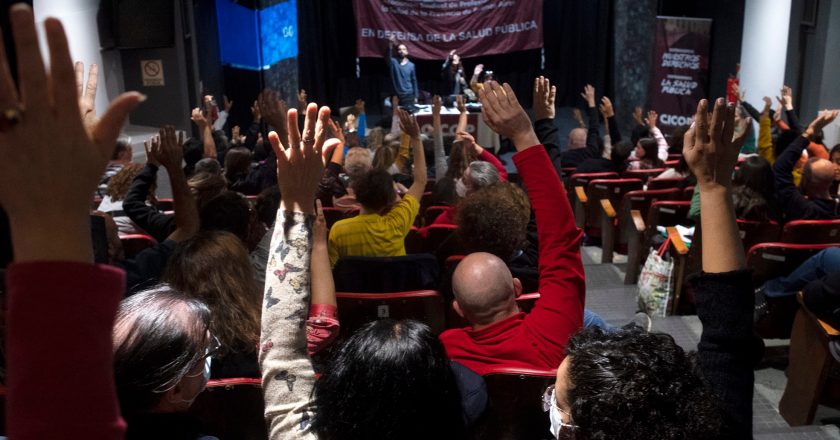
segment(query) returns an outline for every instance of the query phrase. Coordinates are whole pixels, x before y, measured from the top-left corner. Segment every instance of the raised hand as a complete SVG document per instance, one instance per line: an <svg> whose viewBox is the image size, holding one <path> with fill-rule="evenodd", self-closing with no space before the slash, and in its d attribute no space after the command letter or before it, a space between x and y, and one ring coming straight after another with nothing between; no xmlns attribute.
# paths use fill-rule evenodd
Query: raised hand
<svg viewBox="0 0 840 440"><path fill-rule="evenodd" d="M238 125L231 127L231 140L232 144L236 145L241 144L242 140L240 136L240 127Z"/></svg>
<svg viewBox="0 0 840 440"><path fill-rule="evenodd" d="M769 96L765 96L763 97L764 107L761 113L764 114L769 114L769 112L772 106L772 100Z"/></svg>
<svg viewBox="0 0 840 440"><path fill-rule="evenodd" d="M473 75L476 76L480 75L483 71L484 70L484 66L483 64L479 64L475 66Z"/></svg>
<svg viewBox="0 0 840 440"><path fill-rule="evenodd" d="M183 131L176 136L176 131L174 126L168 125L160 128L156 146L154 142L152 145L152 151L157 160L169 171L174 170L181 167L183 158L183 150L182 146L184 142ZM157 146L157 151L155 148Z"/></svg>
<svg viewBox="0 0 840 440"><path fill-rule="evenodd" d="M535 120L550 119L554 119L555 115L555 107L556 87L551 85L549 79L542 76L535 78L534 82L533 97Z"/></svg>
<svg viewBox="0 0 840 440"><path fill-rule="evenodd" d="M477 158L485 150L481 146L477 144L475 138L469 133L465 131L459 131L455 134L462 142L464 146L465 150L472 150Z"/></svg>
<svg viewBox="0 0 840 440"><path fill-rule="evenodd" d="M415 138L419 138L420 132L419 126L414 115L413 115L405 110L401 109L399 111L399 119L400 127L401 131L413 139Z"/></svg>
<svg viewBox="0 0 840 440"><path fill-rule="evenodd" d="M596 107L595 96L595 89L592 85L587 84L584 88L583 92L581 94L582 98L587 102L588 107Z"/></svg>
<svg viewBox="0 0 840 440"><path fill-rule="evenodd" d="M727 189L731 188L732 173L737 162L738 156L746 138L746 129L747 119L743 120L737 131L743 134L733 139L736 128L735 118L736 106L731 103L727 105L723 98L718 98L715 103L712 114L708 113L708 100L702 99L698 105L693 124L685 134L683 154L687 163L694 174L702 190L721 188Z"/></svg>
<svg viewBox="0 0 840 440"><path fill-rule="evenodd" d="M256 99L251 107L251 111L253 118L254 122L259 123L260 123L262 119L262 115L260 109L259 103L259 99Z"/></svg>
<svg viewBox="0 0 840 440"><path fill-rule="evenodd" d="M497 133L512 140L518 152L533 146L539 145L539 141L535 134L530 120L518 101L509 84L500 85L494 81L484 82L484 88L480 91L479 96L484 110L482 114L484 121Z"/></svg>
<svg viewBox="0 0 840 440"><path fill-rule="evenodd" d="M343 148L346 143L345 137L343 131L336 121L331 118L328 121L329 128L333 136L340 141L339 147Z"/></svg>
<svg viewBox="0 0 840 440"><path fill-rule="evenodd" d="M586 126L581 111L577 108L573 108L572 111L572 115L573 119L577 122L579 127L581 128L585 128Z"/></svg>
<svg viewBox="0 0 840 440"><path fill-rule="evenodd" d="M129 112L145 99L141 93L132 92L119 95L94 126L85 127L80 110L74 67L62 23L53 17L43 21L50 55L49 71L45 68L39 47L33 12L29 6L18 4L11 8L10 17L18 63L20 94L12 79L5 53L0 52L0 158L0 203L9 215L16 261L46 260L93 261L89 225L89 201L112 154L117 137Z"/></svg>
<svg viewBox="0 0 840 440"><path fill-rule="evenodd" d="M298 95L297 94L298 104L300 108L305 108L307 105L307 94L305 90L304 89L300 89Z"/></svg>
<svg viewBox="0 0 840 440"><path fill-rule="evenodd" d="M75 64L76 86L79 99L79 106L83 122L86 129L90 130L95 126L98 121L95 108L95 104L98 82L98 64L91 64L89 67L87 84L84 81L84 63L77 61Z"/></svg>
<svg viewBox="0 0 840 440"><path fill-rule="evenodd" d="M314 204L316 191L325 165L322 152L330 117L330 109L325 106L318 109L317 104L312 103L307 106L302 138L298 124L298 109L289 109L287 116L289 147L285 147L281 142L277 132L273 131L269 133L268 139L277 156L277 175L279 188L283 196L281 200L281 209L309 214L314 212Z"/></svg>
<svg viewBox="0 0 840 440"><path fill-rule="evenodd" d="M227 96L223 94L223 107L225 112L229 114L231 107L232 109L233 101L229 100Z"/></svg>
<svg viewBox="0 0 840 440"><path fill-rule="evenodd" d="M287 123L286 119L288 108L285 102L281 99L276 91L268 89L264 89L258 97L257 102L260 114L271 127L281 135L281 141L286 142Z"/></svg>
<svg viewBox="0 0 840 440"><path fill-rule="evenodd" d="M441 110L442 106L442 100L440 96L438 95L434 95L432 99L432 114L435 115L440 115Z"/></svg>
<svg viewBox="0 0 840 440"><path fill-rule="evenodd" d="M615 116L614 109L610 99L605 95L601 100L601 104L599 109L605 119L608 119Z"/></svg>
<svg viewBox="0 0 840 440"><path fill-rule="evenodd" d="M160 139L158 135L154 135L149 139L144 141L144 147L147 159L147 163L151 164L158 167L161 165L159 158L155 155L160 152Z"/></svg>
<svg viewBox="0 0 840 440"><path fill-rule="evenodd" d="M463 114L463 113L467 113L467 109L465 103L464 96L462 95L457 95L456 98L456 106L459 112Z"/></svg>
<svg viewBox="0 0 840 440"><path fill-rule="evenodd" d="M792 97L792 90L788 85L784 85L780 92L781 96L778 96L777 99L783 106L786 110L793 110Z"/></svg>
<svg viewBox="0 0 840 440"><path fill-rule="evenodd" d="M820 132L824 127L828 125L835 120L838 116L838 110L824 110L819 112L817 117L810 123L806 131L803 135L809 136Z"/></svg>
<svg viewBox="0 0 840 440"><path fill-rule="evenodd" d="M209 122L207 120L205 116L200 108L194 108L191 113L191 120L197 125L199 129L203 129L208 126Z"/></svg>
<svg viewBox="0 0 840 440"><path fill-rule="evenodd" d="M392 96L391 99L391 105L393 114L396 115L398 114L399 106L399 100L397 96Z"/></svg>
<svg viewBox="0 0 840 440"><path fill-rule="evenodd" d="M649 110L647 118L645 120L647 127L652 130L652 129L656 128L656 124L658 115L656 111L652 110Z"/></svg>

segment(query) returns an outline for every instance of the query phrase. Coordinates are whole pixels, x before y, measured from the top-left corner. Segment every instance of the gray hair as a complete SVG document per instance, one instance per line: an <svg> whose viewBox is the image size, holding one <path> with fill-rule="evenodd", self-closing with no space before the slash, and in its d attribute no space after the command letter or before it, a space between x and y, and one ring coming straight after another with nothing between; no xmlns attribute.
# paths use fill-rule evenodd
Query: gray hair
<svg viewBox="0 0 840 440"><path fill-rule="evenodd" d="M473 192L474 191L489 186L500 181L500 176L498 171L493 164L489 163L489 162L477 160L470 163L468 167L470 171L469 175Z"/></svg>
<svg viewBox="0 0 840 440"><path fill-rule="evenodd" d="M350 149L349 149L345 157L345 161L344 168L347 175L353 180L363 175L371 169L373 156L371 151L365 148L359 147L355 147Z"/></svg>

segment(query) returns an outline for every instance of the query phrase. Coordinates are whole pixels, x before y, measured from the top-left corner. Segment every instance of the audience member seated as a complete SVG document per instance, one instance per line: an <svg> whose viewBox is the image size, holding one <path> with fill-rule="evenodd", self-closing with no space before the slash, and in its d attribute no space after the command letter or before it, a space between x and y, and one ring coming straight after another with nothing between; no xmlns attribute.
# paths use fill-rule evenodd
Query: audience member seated
<svg viewBox="0 0 840 440"><path fill-rule="evenodd" d="M793 297L807 285L812 282L823 278L835 272L840 272L840 247L824 249L811 257L786 276L779 277L768 281L755 292L755 322L759 321L763 317L769 314L774 304L786 303L795 307L795 301Z"/></svg>
<svg viewBox="0 0 840 440"><path fill-rule="evenodd" d="M272 187L276 186L273 167L274 161L271 154L268 159L257 164L253 170L251 165L252 156L251 151L244 147L236 147L229 150L225 157L225 177L228 189L247 195L257 195L266 187Z"/></svg>
<svg viewBox="0 0 840 440"><path fill-rule="evenodd" d="M275 252L270 260L263 309L260 359L266 403L266 416L271 438L462 438L465 430L464 416L480 414L486 401L482 380L468 370L449 364L442 345L426 325L411 321L377 320L358 331L342 346L338 347L323 376L316 383L312 360L305 354L303 336L307 331L302 324L305 319L310 285L313 297L332 280L323 240L326 226L321 214L311 230L315 188L324 165L320 157L323 139L311 121L315 119L316 107L312 103L307 110L304 139L316 138L314 143L302 143L300 148L280 150L278 137L272 133L268 139L278 151L278 180L283 196L276 223L283 228L275 233L271 248ZM329 109L321 108L318 126L329 117ZM415 150L415 169L424 168L417 158L419 148ZM295 137L296 128L291 128L291 137Z"/></svg>
<svg viewBox="0 0 840 440"><path fill-rule="evenodd" d="M496 83L486 83L481 95L485 120L495 132L512 140L518 152L513 158L528 193L536 218L539 237L539 291L541 296L529 315L520 312L514 298L523 292L521 282L513 277L503 260L492 254L481 252L468 255L459 264L452 279L455 311L472 324L470 328L448 330L440 335L448 354L455 360L482 375L496 365L529 368L555 368L562 360L565 345L570 335L582 328L585 282L579 248L582 232L577 228L561 182L545 150L540 144L527 116L507 84L503 88Z"/></svg>
<svg viewBox="0 0 840 440"><path fill-rule="evenodd" d="M183 294L165 284L124 299L118 310L113 332L114 379L121 412L127 423L126 439L170 438L175 439L213 439L202 435L200 423L186 412L199 394L203 391L210 376L214 356L219 348L218 341L211 331L212 313L202 301Z"/></svg>
<svg viewBox="0 0 840 440"><path fill-rule="evenodd" d="M98 188L100 195L104 193L111 178L117 174L123 167L131 162L133 158L133 153L131 144L124 140L118 140L111 156L111 158L105 171L99 182L99 186Z"/></svg>
<svg viewBox="0 0 840 440"><path fill-rule="evenodd" d="M676 166L671 168L668 168L657 176L656 178L692 178L693 176L689 170L688 165L683 156L681 156Z"/></svg>
<svg viewBox="0 0 840 440"><path fill-rule="evenodd" d="M361 205L361 212L358 216L336 222L330 230L330 261L333 267L341 256L398 256L405 255L404 239L410 229L419 210L419 201L424 191L427 177L424 153L420 144L419 127L415 119L407 112L400 110L400 114L402 130L410 136L414 158L413 183L403 198L394 204L396 197L391 176L387 171L374 169L351 183L357 200Z"/></svg>
<svg viewBox="0 0 840 440"><path fill-rule="evenodd" d="M628 166L627 161L630 155L633 150L633 146L627 141L621 141L612 146L609 159L602 157L589 158L582 162L576 169L575 173L591 173L614 172L621 174Z"/></svg>
<svg viewBox="0 0 840 440"><path fill-rule="evenodd" d="M733 201L737 218L754 221L764 222L771 221L782 222L782 216L776 198L774 187L774 177L772 167L762 156L751 156L739 163L739 169L735 171L733 182Z"/></svg>
<svg viewBox="0 0 840 440"><path fill-rule="evenodd" d="M732 207L728 200L731 189L731 174L745 136L733 139L735 107L720 98L715 104L710 126L706 100L701 100L695 117L696 125L685 135L684 154L701 187L703 235L703 274L694 281L698 315L704 325L696 357L686 354L669 335L645 333L635 327L609 333L590 328L571 338L563 362L558 369L556 384L546 391L544 409L551 412L551 431L558 439L570 434L577 438L749 438L752 434L753 365L761 352L760 340L754 339L749 312L752 304L750 274L745 269L745 259Z"/></svg>
<svg viewBox="0 0 840 440"><path fill-rule="evenodd" d="M336 177L346 189L342 196L337 198L333 194L332 206L348 211L361 208L360 204L356 198L353 183L363 178L373 168L371 151L365 148L359 147L355 147L348 150L344 162L344 170L347 178L346 183L338 177ZM330 172L332 166L328 164L325 173ZM338 153L334 152L332 157L334 162Z"/></svg>
<svg viewBox="0 0 840 440"><path fill-rule="evenodd" d="M637 143L631 155L627 170L634 170L655 169L664 167L664 161L657 156L659 149L656 140L649 138L641 138Z"/></svg>
<svg viewBox="0 0 840 440"><path fill-rule="evenodd" d="M492 163L479 160L471 162L464 172L463 177L455 181L455 186L454 190L457 196L463 200L471 194L480 189L491 186L506 179L501 177L497 169ZM431 225L452 225L457 224L455 220L458 206L451 203L442 213L435 218ZM421 230L421 235L425 235L428 225Z"/></svg>
<svg viewBox="0 0 840 440"><path fill-rule="evenodd" d="M221 344L213 357L212 378L259 377L256 348L258 344L260 320L260 304L261 298L247 251L241 241L231 233L219 231L205 231L179 244L169 259L162 279L175 289L208 305L211 311L211 331Z"/></svg>
<svg viewBox="0 0 840 440"><path fill-rule="evenodd" d="M773 167L777 199L786 221L802 219L832 219L840 217L840 203L836 195L832 195L829 191L836 175L836 165L829 160L818 158L810 158L803 169L800 188L795 187L793 179L793 168L801 156L803 150L809 145L809 137L836 119L838 114L837 110L822 111L801 135L796 138L778 157Z"/></svg>
<svg viewBox="0 0 840 440"><path fill-rule="evenodd" d="M575 128L570 131L568 141L567 150L561 154L561 163L564 168L571 167L576 168L587 159L599 157L601 152L598 116L595 99L595 88L588 84L581 95L587 103L588 129L580 128Z"/></svg>
<svg viewBox="0 0 840 440"><path fill-rule="evenodd" d="M107 185L104 196L97 209L108 214L113 218L117 225L119 234L123 235L134 234L141 234L146 233L140 228L128 217L123 209L123 201L134 178L143 170L142 164L130 163L126 165L110 179ZM150 192L155 193L152 189Z"/></svg>
<svg viewBox="0 0 840 440"><path fill-rule="evenodd" d="M217 159L213 158L206 158L198 161L195 165L194 170L194 174L206 173L213 175L222 175L222 169L221 165Z"/></svg>

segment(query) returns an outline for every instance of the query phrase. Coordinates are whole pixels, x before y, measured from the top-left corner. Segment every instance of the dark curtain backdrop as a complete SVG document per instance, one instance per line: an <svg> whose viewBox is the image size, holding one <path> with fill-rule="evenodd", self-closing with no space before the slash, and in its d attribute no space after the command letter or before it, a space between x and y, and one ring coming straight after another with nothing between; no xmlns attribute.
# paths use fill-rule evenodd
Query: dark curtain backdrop
<svg viewBox="0 0 840 440"><path fill-rule="evenodd" d="M510 83L526 108L531 106L531 91L533 78L541 73L547 75L558 88L557 95L558 106L582 105L580 93L585 84L590 83L597 87L599 95L612 92L607 85L612 84L611 45L611 0L544 0L544 45L545 69L541 70L541 50L532 50L492 56L464 59L465 70L469 78L475 65L481 62L501 80ZM359 75L357 80L355 23L351 1L317 0L298 1L299 39L299 82L301 87L307 90L310 100L336 107L352 105L357 98L366 99L369 113L381 113L382 102L391 92L385 62L382 58L359 58ZM427 61L415 60L421 90L440 94L440 69L443 61Z"/></svg>

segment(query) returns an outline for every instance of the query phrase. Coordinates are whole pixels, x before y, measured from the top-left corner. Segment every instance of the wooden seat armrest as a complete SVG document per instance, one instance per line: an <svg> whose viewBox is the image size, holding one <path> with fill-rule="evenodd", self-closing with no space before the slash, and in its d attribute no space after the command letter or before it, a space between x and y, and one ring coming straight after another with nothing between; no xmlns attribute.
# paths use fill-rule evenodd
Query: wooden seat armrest
<svg viewBox="0 0 840 440"><path fill-rule="evenodd" d="M616 217L616 213L609 199L601 199L600 202L604 212L606 216L611 217L609 218L614 218Z"/></svg>
<svg viewBox="0 0 840 440"><path fill-rule="evenodd" d="M576 186L575 189L576 194L578 199L581 203L587 203L588 198L582 186Z"/></svg>
<svg viewBox="0 0 840 440"><path fill-rule="evenodd" d="M828 337L835 338L840 337L840 331L829 324L821 320L814 315L807 307L804 303L803 293L801 291L797 293L797 299L799 303L802 308L810 317L816 321Z"/></svg>
<svg viewBox="0 0 840 440"><path fill-rule="evenodd" d="M645 231L646 227L645 222L639 210L631 210L631 217L633 221L634 226L637 232L641 233Z"/></svg>
<svg viewBox="0 0 840 440"><path fill-rule="evenodd" d="M683 255L688 254L688 248L686 244L675 227L671 226L666 228L667 233L672 245L678 254Z"/></svg>

